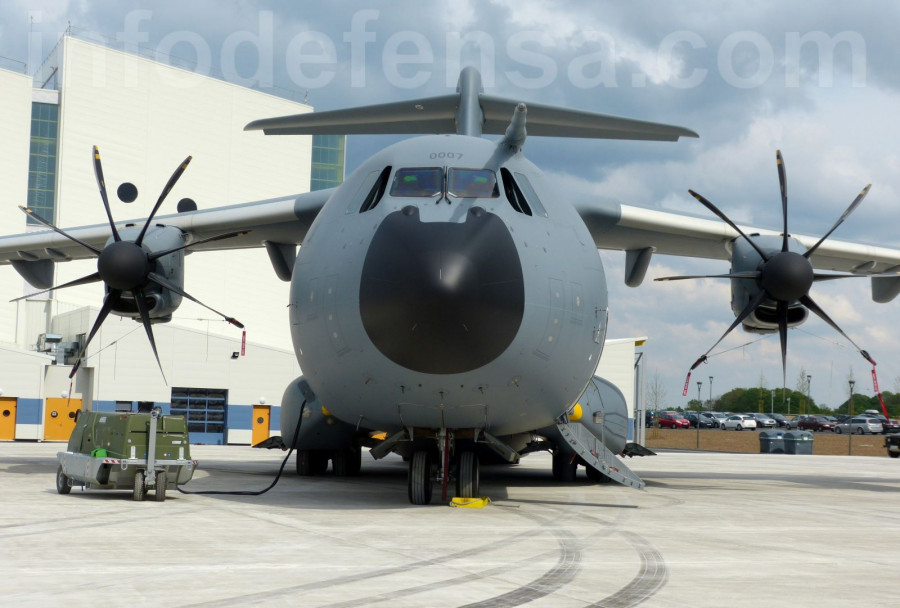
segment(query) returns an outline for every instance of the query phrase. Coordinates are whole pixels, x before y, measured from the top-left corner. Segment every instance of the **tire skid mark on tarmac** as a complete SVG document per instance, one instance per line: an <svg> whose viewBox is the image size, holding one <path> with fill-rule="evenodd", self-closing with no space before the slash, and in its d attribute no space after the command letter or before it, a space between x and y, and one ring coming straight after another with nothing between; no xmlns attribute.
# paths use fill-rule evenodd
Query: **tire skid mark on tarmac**
<svg viewBox="0 0 900 608"><path fill-rule="evenodd" d="M666 583L668 579L668 570L664 559L660 552L656 549L644 538L637 534L623 530L619 532L637 551L641 561L640 570L632 580L618 591L589 606L589 608L629 608L640 605L657 593Z"/></svg>
<svg viewBox="0 0 900 608"><path fill-rule="evenodd" d="M299 592L307 590L314 590L388 576L401 573L407 574L414 570L442 564L458 559L467 558L477 554L491 551L501 547L508 547L518 542L529 541L544 531L542 526L546 523L541 519L541 525L479 546L448 554L353 575L341 576L319 581L315 581L266 591L267 602L279 597L292 597ZM231 606L245 606L248 600L259 598L259 592L187 605L191 607L212 606L220 607Z"/></svg>
<svg viewBox="0 0 900 608"><path fill-rule="evenodd" d="M549 595L570 583L579 574L582 557L582 550L580 541L570 531L560 528L555 521L524 513L519 513L520 516L539 522L550 527L550 532L556 537L559 548L559 557L557 563L552 568L536 579L518 588L503 594L478 602L465 605L465 608L505 608L521 605Z"/></svg>
<svg viewBox="0 0 900 608"><path fill-rule="evenodd" d="M499 576L509 572L513 568L539 560L551 558L557 551L548 551L534 556L529 556L514 562L508 563L489 569L471 573L450 579L403 589L394 592L384 593L362 599L356 599L322 606L318 608L353 608L363 605L368 605L386 601L392 601L402 597L407 597L456 585L474 582L495 576Z"/></svg>

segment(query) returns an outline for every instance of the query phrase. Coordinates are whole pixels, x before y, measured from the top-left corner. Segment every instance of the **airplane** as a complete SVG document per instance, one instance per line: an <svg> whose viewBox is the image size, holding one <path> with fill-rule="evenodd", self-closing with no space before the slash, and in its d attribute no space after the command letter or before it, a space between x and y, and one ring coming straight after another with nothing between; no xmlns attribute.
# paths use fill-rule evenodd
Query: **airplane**
<svg viewBox="0 0 900 608"><path fill-rule="evenodd" d="M782 232L738 226L706 199L696 197L725 223L574 195L543 174L523 153L528 135L674 142L698 134L685 128L486 95L478 71L469 66L461 72L455 93L436 97L253 121L244 128L270 135L315 134L400 134L419 135L387 147L366 160L337 188L245 204L153 217L191 158L179 165L146 221L115 222L109 208L98 150L94 149L94 169L109 223L63 230L36 216L52 230L0 237L0 263L11 264L31 285L48 290L102 280L106 294L101 312L81 350L76 368L93 336L109 313L141 321L156 354L151 323L167 321L185 296L184 251L266 247L277 277L290 283L290 332L303 375L289 382L281 402L282 438L296 453L298 475L321 475L330 464L338 477L360 472L362 446L377 460L395 452L408 461L408 499L414 505L430 504L437 484L444 502L452 483L457 497L479 497L481 462L515 462L532 451L551 450L554 479L570 482L582 465L592 480L642 488L645 483L618 458L626 449L628 421L625 397L614 385L595 374L607 332L609 308L606 278L597 248L626 251L625 284L635 288L643 282L654 253L730 261L733 271L719 276L731 279L734 325L755 332L780 332L784 359L787 329L805 322L809 311L825 314L807 294L814 280L828 280L814 268L847 273L828 277L871 277L874 300L887 303L900 292L900 250L829 240L788 233L786 184L782 158L778 156L785 222ZM98 272L55 288L49 282L55 262L98 257ZM859 198L834 228L856 208Z"/></svg>

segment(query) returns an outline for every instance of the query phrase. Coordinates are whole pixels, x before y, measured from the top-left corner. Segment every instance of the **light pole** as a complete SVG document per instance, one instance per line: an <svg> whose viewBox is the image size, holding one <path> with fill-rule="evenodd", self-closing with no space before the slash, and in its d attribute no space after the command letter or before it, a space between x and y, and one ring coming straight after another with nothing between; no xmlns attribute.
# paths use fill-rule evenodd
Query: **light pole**
<svg viewBox="0 0 900 608"><path fill-rule="evenodd" d="M773 415L774 413L774 390L770 390L770 411Z"/></svg>
<svg viewBox="0 0 900 608"><path fill-rule="evenodd" d="M709 376L709 398L708 409L711 410L712 408L712 388L714 376Z"/></svg>
<svg viewBox="0 0 900 608"><path fill-rule="evenodd" d="M787 402L787 415L790 415L790 404L791 398L789 397L788 396L786 400Z"/></svg>
<svg viewBox="0 0 900 608"><path fill-rule="evenodd" d="M806 375L807 385L807 401L806 399L807 407L807 413L810 413L810 409L811 403L810 399L811 391L811 375Z"/></svg>
<svg viewBox="0 0 900 608"><path fill-rule="evenodd" d="M697 425L697 448L699 451L700 445L700 414L702 410L701 399L701 393L702 381L697 381L698 395L698 410L696 415Z"/></svg>
<svg viewBox="0 0 900 608"><path fill-rule="evenodd" d="M852 414L853 396L855 380L848 380L849 386L848 415L847 421L848 439L848 455L852 455L852 425L851 427Z"/></svg>

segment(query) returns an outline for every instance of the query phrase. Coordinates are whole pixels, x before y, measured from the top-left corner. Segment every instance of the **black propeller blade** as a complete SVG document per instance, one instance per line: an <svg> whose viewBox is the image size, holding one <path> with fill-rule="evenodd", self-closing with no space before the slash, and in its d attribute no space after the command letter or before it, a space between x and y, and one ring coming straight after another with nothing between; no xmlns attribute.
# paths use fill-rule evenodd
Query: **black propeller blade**
<svg viewBox="0 0 900 608"><path fill-rule="evenodd" d="M100 192L101 197L111 228L112 236L117 243L121 239L115 225L110 208L104 179L102 169L102 165L98 147L93 145L94 170L96 179Z"/></svg>
<svg viewBox="0 0 900 608"><path fill-rule="evenodd" d="M98 272L15 300L60 289L102 281L106 285L107 293L100 311L78 355L69 377L73 378L81 365L89 345L108 316L124 304L122 293L129 293L133 299L164 381L166 381L152 330L152 317L144 288L151 283L180 295L216 313L233 325L243 329L244 324L204 304L155 271L156 261L165 256L202 244L244 235L249 231L233 232L202 239L189 244L151 253L141 246L154 217L192 159L189 155L176 169L166 184L136 239L132 241L123 240L115 224L110 208L98 147L93 146L93 167L101 197L110 226L113 242L100 250L74 237L27 208L19 207L28 215L37 221L90 251L97 258Z"/></svg>
<svg viewBox="0 0 900 608"><path fill-rule="evenodd" d="M692 190L688 190L692 196L731 227L756 250L761 259L758 270L735 272L716 275L676 276L654 279L658 281L665 281L704 278L756 279L759 290L715 344L693 364L691 371L707 360L710 352L734 329L761 305L767 302L775 304L783 371L786 376L787 338L790 306L798 302L822 319L851 343L867 361L874 362L865 350L861 349L812 299L808 292L814 282L846 278L882 276L899 276L895 273L866 275L815 273L809 258L819 247L858 207L870 189L871 183L863 189L828 232L802 255L791 251L789 246L787 185L785 165L780 151L775 151L782 205L783 225L781 251L765 251L712 203Z"/></svg>
<svg viewBox="0 0 900 608"><path fill-rule="evenodd" d="M139 246L141 245L146 232L159 208L191 161L192 157L188 156L173 173L166 184L144 225L139 235L134 243Z"/></svg>
<svg viewBox="0 0 900 608"><path fill-rule="evenodd" d="M28 216L51 229L65 237L81 245L90 251L99 256L101 252L94 247L78 239L55 226L50 222L39 215L30 209L20 205L19 208Z"/></svg>

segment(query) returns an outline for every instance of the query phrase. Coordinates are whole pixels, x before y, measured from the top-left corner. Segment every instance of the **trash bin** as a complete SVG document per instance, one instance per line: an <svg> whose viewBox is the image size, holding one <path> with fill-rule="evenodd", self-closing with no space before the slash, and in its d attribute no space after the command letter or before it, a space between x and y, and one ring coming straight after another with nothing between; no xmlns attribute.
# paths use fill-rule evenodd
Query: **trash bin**
<svg viewBox="0 0 900 608"><path fill-rule="evenodd" d="M760 453L785 453L785 444L783 438L783 433L779 431L763 431L759 433L760 449Z"/></svg>
<svg viewBox="0 0 900 608"><path fill-rule="evenodd" d="M804 431L791 432L784 432L784 445L785 453L789 454L808 455L813 455L813 437L812 433Z"/></svg>

